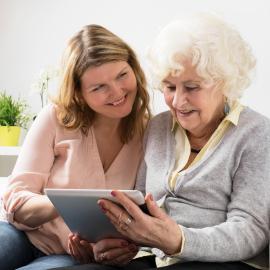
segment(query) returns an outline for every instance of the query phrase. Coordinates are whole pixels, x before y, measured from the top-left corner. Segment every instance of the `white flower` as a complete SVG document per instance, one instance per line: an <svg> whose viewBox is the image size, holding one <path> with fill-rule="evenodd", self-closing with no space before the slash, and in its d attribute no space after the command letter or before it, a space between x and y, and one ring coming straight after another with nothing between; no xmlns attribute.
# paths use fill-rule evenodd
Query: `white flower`
<svg viewBox="0 0 270 270"><path fill-rule="evenodd" d="M41 103L42 109L46 103L47 105L49 93L49 82L51 83L54 79L58 78L59 72L59 71L57 68L50 66L47 67L41 70L37 79L31 86L31 94L39 94L41 99Z"/></svg>

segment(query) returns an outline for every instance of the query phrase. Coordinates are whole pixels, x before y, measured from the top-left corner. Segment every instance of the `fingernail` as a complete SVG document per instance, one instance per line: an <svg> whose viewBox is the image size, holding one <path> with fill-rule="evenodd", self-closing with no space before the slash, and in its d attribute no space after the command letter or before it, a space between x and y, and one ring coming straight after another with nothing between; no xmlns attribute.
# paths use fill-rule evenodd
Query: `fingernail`
<svg viewBox="0 0 270 270"><path fill-rule="evenodd" d="M104 207L104 203L103 202L99 200L98 202L97 202L100 207Z"/></svg>
<svg viewBox="0 0 270 270"><path fill-rule="evenodd" d="M116 195L115 191L111 191L111 195L115 197Z"/></svg>
<svg viewBox="0 0 270 270"><path fill-rule="evenodd" d="M106 213L107 211L105 207L103 202L98 201L98 204L103 212Z"/></svg>
<svg viewBox="0 0 270 270"><path fill-rule="evenodd" d="M103 212L106 213L108 211L103 207L102 206L100 207Z"/></svg>
<svg viewBox="0 0 270 270"><path fill-rule="evenodd" d="M153 197L151 193L149 196L149 198L152 202L153 201Z"/></svg>

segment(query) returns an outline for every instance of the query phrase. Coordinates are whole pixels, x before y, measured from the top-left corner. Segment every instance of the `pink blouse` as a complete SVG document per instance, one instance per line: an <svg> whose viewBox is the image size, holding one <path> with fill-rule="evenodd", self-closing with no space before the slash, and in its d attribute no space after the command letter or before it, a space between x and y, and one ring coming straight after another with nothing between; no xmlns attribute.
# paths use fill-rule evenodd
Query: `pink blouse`
<svg viewBox="0 0 270 270"><path fill-rule="evenodd" d="M36 228L30 228L23 224L15 222L13 219L14 212L18 209L29 199L40 194L44 194L44 188L74 188L125 189L134 189L137 169L141 158L142 152L141 140L137 137L133 139L127 144L124 145L115 159L106 172L104 172L100 158L94 133L91 128L87 136L82 135L80 131L68 130L59 125L56 116L54 105L49 105L42 110L33 124L26 137L14 169L9 179L9 183L6 191L3 196L3 210L5 219L21 230L25 230L28 237L33 244L42 251L47 254L59 254L68 253L68 235L70 231L64 222L61 217L59 217Z"/></svg>

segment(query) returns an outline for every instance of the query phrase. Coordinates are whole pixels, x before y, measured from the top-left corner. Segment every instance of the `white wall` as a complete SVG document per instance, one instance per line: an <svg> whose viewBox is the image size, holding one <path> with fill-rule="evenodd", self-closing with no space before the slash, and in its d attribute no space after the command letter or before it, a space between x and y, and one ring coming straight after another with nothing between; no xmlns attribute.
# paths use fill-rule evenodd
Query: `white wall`
<svg viewBox="0 0 270 270"><path fill-rule="evenodd" d="M15 96L21 95L29 101L34 112L40 111L40 101L38 95L29 95L31 86L41 69L47 66L58 65L63 50L68 39L84 25L94 23L103 25L127 41L137 52L143 64L143 59L146 47L150 44L158 32L160 28L183 13L197 11L212 11L216 12L235 25L252 46L257 57L258 63L256 79L245 95L243 102L270 118L269 93L269 86L268 81L270 77L269 69L270 57L270 33L269 29L270 21L270 0L136 0L132 1L124 0L0 0L0 90L5 90ZM155 94L154 101L154 112L157 113L166 109L160 94Z"/></svg>

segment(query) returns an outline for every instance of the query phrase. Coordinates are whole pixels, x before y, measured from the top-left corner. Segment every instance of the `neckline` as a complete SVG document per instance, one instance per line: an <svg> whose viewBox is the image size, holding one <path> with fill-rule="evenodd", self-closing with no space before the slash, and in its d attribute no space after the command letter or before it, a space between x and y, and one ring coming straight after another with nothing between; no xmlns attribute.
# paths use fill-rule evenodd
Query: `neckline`
<svg viewBox="0 0 270 270"><path fill-rule="evenodd" d="M104 175L106 175L112 168L117 161L120 157L122 154L122 153L126 147L127 144L123 144L123 145L120 150L114 158L108 167L108 168L105 169L103 166L100 155L98 148L98 147L95 135L94 129L91 127L91 131L93 140L95 146L99 162L102 169Z"/></svg>
<svg viewBox="0 0 270 270"><path fill-rule="evenodd" d="M197 149L191 148L191 152L194 153L198 154L201 150L202 149Z"/></svg>

